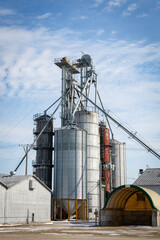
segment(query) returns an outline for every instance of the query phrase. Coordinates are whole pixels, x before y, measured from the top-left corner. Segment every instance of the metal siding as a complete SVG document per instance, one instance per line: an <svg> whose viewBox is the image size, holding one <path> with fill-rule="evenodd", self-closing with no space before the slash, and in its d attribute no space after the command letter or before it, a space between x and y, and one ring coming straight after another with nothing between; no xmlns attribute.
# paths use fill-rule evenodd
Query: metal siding
<svg viewBox="0 0 160 240"><path fill-rule="evenodd" d="M86 199L86 132L81 129L74 129L65 127L55 131L55 157L54 162L55 160L54 174L55 178L54 183L54 199ZM74 203L72 207L70 204L70 212L72 212L75 205ZM67 205L63 205L63 209L67 210Z"/></svg>
<svg viewBox="0 0 160 240"><path fill-rule="evenodd" d="M51 213L51 194L45 187L32 177L28 178L23 181L6 190L5 207L5 216L4 223L16 223L20 222L23 223L27 221L27 215L29 211L29 222L32 221L32 213L34 213L34 221L37 222L48 222L50 221ZM34 190L29 190L29 180L35 181L34 182L35 186Z"/></svg>
<svg viewBox="0 0 160 240"><path fill-rule="evenodd" d="M138 185L136 186L143 187L148 189L152 189L151 190L156 192L156 193L160 194L160 184L159 186L157 185ZM136 185L135 182L134 185Z"/></svg>
<svg viewBox="0 0 160 240"><path fill-rule="evenodd" d="M160 168L148 168L150 169L146 169L139 177L134 183L134 185L142 186L146 186L148 189L148 186L154 186L156 187L157 185L157 190L158 188L160 193Z"/></svg>
<svg viewBox="0 0 160 240"><path fill-rule="evenodd" d="M5 187L3 187L0 183L0 224L3 224L4 222L4 215L5 201L5 197L6 191Z"/></svg>
<svg viewBox="0 0 160 240"><path fill-rule="evenodd" d="M46 115L42 115L42 116L35 118L36 128L34 131L35 136L37 136L41 131L47 123L49 123L48 124L44 131L38 140L37 140L35 148L36 150L36 162L34 165L34 166L36 169L36 176L43 182L51 189L52 189L52 147L53 138L52 140L53 130L53 121L48 122L50 118L50 116Z"/></svg>
<svg viewBox="0 0 160 240"><path fill-rule="evenodd" d="M94 219L95 217L94 213L95 209L99 210L99 198L100 200L99 191L99 182L100 178L99 174L100 160L100 149L99 128L99 123L98 114L94 112L81 112L77 111L75 115L75 119L77 123L78 126L87 131L87 191L88 197L87 195L88 200L88 204L89 214L88 212L89 219ZM92 209L92 212L90 212L90 209Z"/></svg>
<svg viewBox="0 0 160 240"><path fill-rule="evenodd" d="M115 170L112 171L112 178L113 188L116 188L122 185L126 184L126 164L125 147L125 143L120 143L119 141L115 140L111 140L112 149L111 147L112 153L112 162L115 166Z"/></svg>

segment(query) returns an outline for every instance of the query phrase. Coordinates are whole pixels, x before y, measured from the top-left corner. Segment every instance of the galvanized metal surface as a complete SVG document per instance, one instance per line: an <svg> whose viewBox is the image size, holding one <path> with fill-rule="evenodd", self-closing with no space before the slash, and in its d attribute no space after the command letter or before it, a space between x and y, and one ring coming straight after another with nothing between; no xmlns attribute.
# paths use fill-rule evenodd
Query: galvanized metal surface
<svg viewBox="0 0 160 240"><path fill-rule="evenodd" d="M30 176L23 175L23 176L18 175L14 175L0 174L0 183L3 183L7 188L11 187L24 180L29 178Z"/></svg>
<svg viewBox="0 0 160 240"><path fill-rule="evenodd" d="M112 144L111 151L111 162L115 165L115 169L113 169L112 174L112 183L111 185L112 189L119 187L121 185L125 185L126 183L126 148L125 143L122 143L114 139L115 140L111 140L111 146Z"/></svg>
<svg viewBox="0 0 160 240"><path fill-rule="evenodd" d="M139 186L147 188L152 190L160 194L160 168L148 168L150 169L146 169L133 184Z"/></svg>
<svg viewBox="0 0 160 240"><path fill-rule="evenodd" d="M86 171L86 132L79 128L74 125L68 125L55 131L55 136L54 169L54 199L86 199L86 182L87 178ZM74 212L75 208L74 204L69 206L70 211L71 215ZM67 206L65 204L62 209L67 210Z"/></svg>
<svg viewBox="0 0 160 240"><path fill-rule="evenodd" d="M96 208L97 209L99 210L100 194L99 196L100 171L99 173L100 164L100 146L99 129L99 125L98 114L94 112L82 111L77 111L75 115L75 120L77 123L77 125L87 131L87 190L88 208L89 212L88 213L89 219L94 219L95 217L94 213Z"/></svg>

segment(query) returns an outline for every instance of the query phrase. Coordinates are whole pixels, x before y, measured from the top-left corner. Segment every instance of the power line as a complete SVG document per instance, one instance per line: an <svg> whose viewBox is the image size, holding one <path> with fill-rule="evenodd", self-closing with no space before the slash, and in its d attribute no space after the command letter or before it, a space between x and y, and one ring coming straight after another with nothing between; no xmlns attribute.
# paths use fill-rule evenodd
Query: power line
<svg viewBox="0 0 160 240"><path fill-rule="evenodd" d="M61 101L60 102L53 113L51 115L48 121L39 134L35 139L28 149L28 150L23 157L16 168L15 167L15 171L14 169L15 173L20 166L26 157L28 153L34 145L35 143L40 137L48 125L49 123L52 119L55 113L58 109L62 103L63 100L66 95L65 93L64 96L60 97ZM52 106L56 103L57 103L57 100L56 100Z"/></svg>
<svg viewBox="0 0 160 240"><path fill-rule="evenodd" d="M32 107L28 109L28 111L23 110L26 108L22 108L24 109L18 113L8 124L8 127L10 128L6 128L0 132L3 136L4 135L8 134L8 132L13 132L15 131L17 126L32 112L35 107L36 106L32 106ZM46 91L44 96L41 94L42 99L46 100L46 96L47 94L47 97L49 92L55 90L55 91L58 89L53 87L51 88L50 89ZM38 99L39 95L35 97L34 100ZM23 114L24 112L24 114L20 119L19 116L21 116ZM31 95L34 96L34 94ZM18 121L16 120L19 119Z"/></svg>
<svg viewBox="0 0 160 240"><path fill-rule="evenodd" d="M2 146L4 145L0 146L0 149L6 149L13 148L18 146L18 144L13 144L15 145L10 145Z"/></svg>

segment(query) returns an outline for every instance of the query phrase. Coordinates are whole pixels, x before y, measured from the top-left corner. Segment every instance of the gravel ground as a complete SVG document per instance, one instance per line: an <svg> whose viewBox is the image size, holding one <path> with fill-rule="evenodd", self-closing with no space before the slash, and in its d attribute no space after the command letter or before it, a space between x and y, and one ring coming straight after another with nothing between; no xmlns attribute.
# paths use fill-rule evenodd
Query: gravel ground
<svg viewBox="0 0 160 240"><path fill-rule="evenodd" d="M152 239L159 240L160 238L160 228L156 227L141 226L115 227L103 227L95 226L95 224L90 222L71 222L54 222L42 224L42 223L38 224L12 225L0 225L0 239L5 240L52 240L50 239L63 240L68 239L73 240L83 240L96 239L111 240L115 239L117 240L126 239L126 240L130 239L135 240L148 239L148 240Z"/></svg>

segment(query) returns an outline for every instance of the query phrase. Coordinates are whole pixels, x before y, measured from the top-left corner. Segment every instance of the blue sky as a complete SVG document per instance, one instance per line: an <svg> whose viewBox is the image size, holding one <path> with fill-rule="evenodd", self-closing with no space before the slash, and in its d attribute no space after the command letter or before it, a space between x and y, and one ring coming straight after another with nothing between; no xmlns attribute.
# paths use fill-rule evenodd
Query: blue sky
<svg viewBox="0 0 160 240"><path fill-rule="evenodd" d="M8 173L16 167L23 154L23 149L17 144L33 143L33 115L44 110L60 96L61 72L54 64L54 58L66 56L71 60L81 57L81 51L91 55L98 75L98 88L106 109L122 123L135 132L160 153L160 52L160 0L35 0L0 0L0 107L1 114L0 123L0 172ZM132 140L111 122L116 139L126 143L127 151L127 178L128 184L138 177L138 168L155 167L160 167L160 161L153 156ZM29 157L29 173L32 173L31 161L35 159L35 152L31 151ZM57 112L55 118L55 127L60 126L59 113ZM18 170L17 174L24 174L25 163Z"/></svg>

